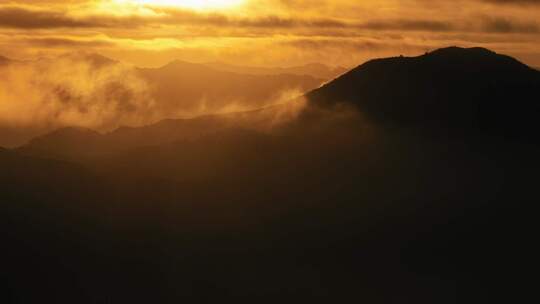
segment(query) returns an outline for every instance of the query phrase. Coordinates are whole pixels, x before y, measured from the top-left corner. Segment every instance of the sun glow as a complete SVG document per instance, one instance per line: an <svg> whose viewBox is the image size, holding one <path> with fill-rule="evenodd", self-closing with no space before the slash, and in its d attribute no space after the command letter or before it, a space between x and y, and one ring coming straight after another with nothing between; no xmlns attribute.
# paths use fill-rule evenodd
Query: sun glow
<svg viewBox="0 0 540 304"><path fill-rule="evenodd" d="M192 9L222 9L234 7L241 4L246 0L134 0L125 2L129 2L144 5L166 6L173 7L180 7Z"/></svg>

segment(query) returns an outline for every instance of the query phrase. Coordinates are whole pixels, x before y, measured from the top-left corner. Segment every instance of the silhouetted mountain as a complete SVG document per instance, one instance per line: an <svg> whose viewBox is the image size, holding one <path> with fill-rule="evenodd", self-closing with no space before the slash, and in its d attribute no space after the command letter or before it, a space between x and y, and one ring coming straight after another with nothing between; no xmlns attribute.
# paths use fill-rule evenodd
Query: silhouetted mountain
<svg viewBox="0 0 540 304"><path fill-rule="evenodd" d="M312 77L320 79L329 80L336 78L347 71L347 69L340 67L330 67L323 64L315 63L298 66L288 67L277 67L273 68L265 67L257 67L241 66L217 62L215 63L208 63L204 65L220 70L244 74L259 75L277 75L284 74L312 76Z"/></svg>
<svg viewBox="0 0 540 304"><path fill-rule="evenodd" d="M322 105L338 104L342 102L352 104L369 117L380 122L410 126L417 126L425 129L443 130L451 132L487 132L499 134L531 136L538 130L537 117L540 112L540 73L510 57L497 54L486 49L478 48L467 49L453 47L439 50L417 57L400 57L372 60L358 67L332 82L308 94L309 99L315 104Z"/></svg>
<svg viewBox="0 0 540 304"><path fill-rule="evenodd" d="M127 151L141 147L158 146L175 142L194 139L226 129L235 128L245 128L259 130L268 130L281 120L288 119L288 113L279 106L275 106L253 111L230 113L217 115L207 115L189 119L170 119L146 126L134 128L130 127L122 127L108 133L99 133L91 130L79 128L63 128L33 139L24 145L16 149L23 154L65 160L78 160L96 158Z"/></svg>
<svg viewBox="0 0 540 304"><path fill-rule="evenodd" d="M199 119L177 120L167 120L151 125L145 127L133 128L123 127L109 133L105 133L101 134L90 130L71 128L65 128L37 137L16 150L26 155L32 155L56 159L71 160L79 160L98 157L128 150L139 147L164 144L180 140L199 136L207 132L211 132L221 126L217 120L214 122L210 119L201 118Z"/></svg>
<svg viewBox="0 0 540 304"><path fill-rule="evenodd" d="M0 125L0 145L1 145L7 148L13 148L24 144L28 142L28 140L40 135L48 131L49 132L53 130L48 129L44 129L37 127L29 127L27 128L19 126L4 126Z"/></svg>
<svg viewBox="0 0 540 304"><path fill-rule="evenodd" d="M33 139L22 149L17 149L20 151L25 151L25 155L33 155L57 159L70 159L75 155L79 156L96 153L101 137L99 133L88 129L76 128L63 128Z"/></svg>

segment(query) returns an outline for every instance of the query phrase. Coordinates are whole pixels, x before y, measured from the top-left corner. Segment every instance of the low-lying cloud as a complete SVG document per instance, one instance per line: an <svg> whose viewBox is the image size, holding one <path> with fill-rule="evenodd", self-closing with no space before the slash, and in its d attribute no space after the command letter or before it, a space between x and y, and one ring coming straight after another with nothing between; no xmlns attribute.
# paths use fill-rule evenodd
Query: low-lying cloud
<svg viewBox="0 0 540 304"><path fill-rule="evenodd" d="M102 130L114 128L121 124L137 124L146 123L156 118L157 114L153 111L154 107L154 101L149 94L147 84L135 74L132 68L121 64L101 65L72 56L51 60L42 60L29 64L14 64L4 67L1 74L0 91L0 124L19 127L39 126L44 127L76 126L94 128Z"/></svg>
<svg viewBox="0 0 540 304"><path fill-rule="evenodd" d="M94 54L80 53L82 54L69 54L52 59L43 59L27 62L12 62L8 64L0 65L0 146L11 146L20 144L39 134L63 127L82 127L104 132L110 131L122 126L134 127L151 124L165 119L186 118L214 114L223 114L255 110L299 99L307 88L319 82L315 79L308 76L251 76L211 70L198 76L191 74L206 71L204 66L187 64L196 68L189 70L185 67L174 70L174 74L168 74L166 69L143 70ZM270 127L295 117L304 104L300 100L288 106L260 112L256 117ZM224 80L232 74L236 80L213 85L208 83L207 76L217 81ZM148 76L148 72L158 75L157 79ZM295 87L295 81L303 87Z"/></svg>

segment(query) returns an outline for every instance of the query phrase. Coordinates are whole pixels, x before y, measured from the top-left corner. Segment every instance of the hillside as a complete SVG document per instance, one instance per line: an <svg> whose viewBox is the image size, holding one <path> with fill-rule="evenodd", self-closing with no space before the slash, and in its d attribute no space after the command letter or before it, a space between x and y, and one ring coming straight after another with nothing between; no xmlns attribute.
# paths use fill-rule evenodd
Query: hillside
<svg viewBox="0 0 540 304"><path fill-rule="evenodd" d="M313 104L326 106L341 103L351 104L372 119L383 123L418 127L424 130L437 130L445 132L485 132L518 136L530 136L537 131L536 117L540 111L540 73L510 57L498 54L483 48L472 48L468 49L452 47L438 50L418 57L398 57L372 60L307 95Z"/></svg>

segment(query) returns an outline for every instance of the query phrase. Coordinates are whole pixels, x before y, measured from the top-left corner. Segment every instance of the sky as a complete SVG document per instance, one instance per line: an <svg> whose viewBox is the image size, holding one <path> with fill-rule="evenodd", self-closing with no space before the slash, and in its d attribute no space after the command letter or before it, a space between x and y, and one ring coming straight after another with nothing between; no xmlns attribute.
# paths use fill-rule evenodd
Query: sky
<svg viewBox="0 0 540 304"><path fill-rule="evenodd" d="M194 62L224 62L236 64L260 66L288 66L316 62L337 66L353 67L370 58L397 55L416 55L444 46L481 46L514 56L530 65L540 66L540 0L273 0L90 0L32 0L22 1L0 0L0 55L25 60L72 52L94 52L139 66L155 67L177 59Z"/></svg>

